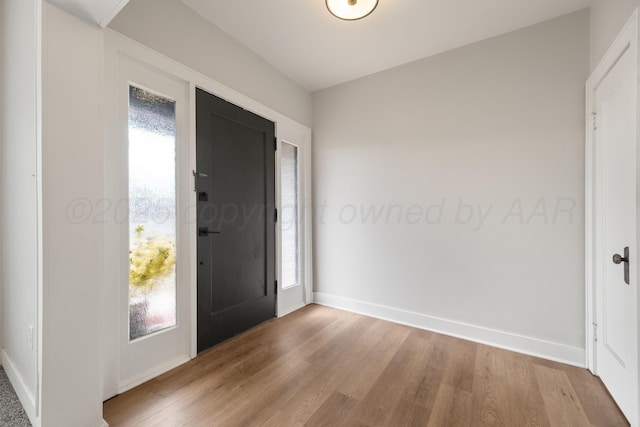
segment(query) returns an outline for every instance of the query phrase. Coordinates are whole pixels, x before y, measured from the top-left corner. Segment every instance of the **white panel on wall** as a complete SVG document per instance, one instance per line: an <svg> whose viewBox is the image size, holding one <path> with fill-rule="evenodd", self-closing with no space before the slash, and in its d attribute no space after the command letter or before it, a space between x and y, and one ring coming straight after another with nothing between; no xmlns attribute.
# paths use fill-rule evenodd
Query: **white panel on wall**
<svg viewBox="0 0 640 427"><path fill-rule="evenodd" d="M315 288L327 300L338 297L490 329L574 348L572 359L584 352L584 83L588 74L588 10L576 13L315 93L313 97L314 118Z"/></svg>

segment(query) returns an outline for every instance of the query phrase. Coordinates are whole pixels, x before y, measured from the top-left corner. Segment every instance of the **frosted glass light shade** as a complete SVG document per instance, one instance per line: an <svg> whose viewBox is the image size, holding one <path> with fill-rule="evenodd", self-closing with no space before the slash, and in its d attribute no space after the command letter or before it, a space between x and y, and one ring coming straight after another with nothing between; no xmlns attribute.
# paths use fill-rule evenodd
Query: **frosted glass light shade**
<svg viewBox="0 0 640 427"><path fill-rule="evenodd" d="M345 20L357 20L366 17L374 11L378 4L378 0L326 0L326 5L331 14L332 14L338 18Z"/></svg>

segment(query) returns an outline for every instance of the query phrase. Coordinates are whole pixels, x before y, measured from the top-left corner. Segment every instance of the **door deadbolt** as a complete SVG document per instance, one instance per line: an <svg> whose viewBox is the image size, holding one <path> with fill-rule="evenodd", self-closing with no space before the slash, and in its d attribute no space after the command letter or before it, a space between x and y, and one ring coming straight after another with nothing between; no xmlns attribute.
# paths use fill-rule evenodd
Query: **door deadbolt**
<svg viewBox="0 0 640 427"><path fill-rule="evenodd" d="M630 284L629 271L629 247L625 247L624 250L624 257L619 254L614 254L613 257L613 263L617 265L624 263L624 280L626 284Z"/></svg>

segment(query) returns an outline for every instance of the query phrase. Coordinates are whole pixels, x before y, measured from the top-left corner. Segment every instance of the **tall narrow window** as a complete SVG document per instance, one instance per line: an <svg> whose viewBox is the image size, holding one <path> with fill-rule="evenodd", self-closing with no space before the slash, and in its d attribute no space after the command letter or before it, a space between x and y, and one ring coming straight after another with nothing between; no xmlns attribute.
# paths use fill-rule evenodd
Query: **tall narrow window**
<svg viewBox="0 0 640 427"><path fill-rule="evenodd" d="M128 174L129 196L129 339L133 340L176 325L176 134L175 101L166 98L140 88L129 86L129 170Z"/></svg>
<svg viewBox="0 0 640 427"><path fill-rule="evenodd" d="M282 287L286 288L298 285L300 282L299 244L300 246L299 231L299 185L298 162L298 147L292 144L283 141L281 147L281 230L282 257L281 261Z"/></svg>

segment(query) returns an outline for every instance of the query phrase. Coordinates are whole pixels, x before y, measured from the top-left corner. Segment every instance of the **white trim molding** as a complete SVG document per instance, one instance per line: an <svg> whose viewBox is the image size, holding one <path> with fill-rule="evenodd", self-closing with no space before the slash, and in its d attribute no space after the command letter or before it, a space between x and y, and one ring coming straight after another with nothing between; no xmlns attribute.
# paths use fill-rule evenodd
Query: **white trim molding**
<svg viewBox="0 0 640 427"><path fill-rule="evenodd" d="M29 391L22 377L3 348L2 351L2 366L22 405L28 418L33 426L40 426L40 420L37 416L35 395Z"/></svg>
<svg viewBox="0 0 640 427"><path fill-rule="evenodd" d="M314 297L315 303L405 325L508 350L549 360L583 368L585 367L585 350L581 348L484 327L392 307L328 294L315 292Z"/></svg>

